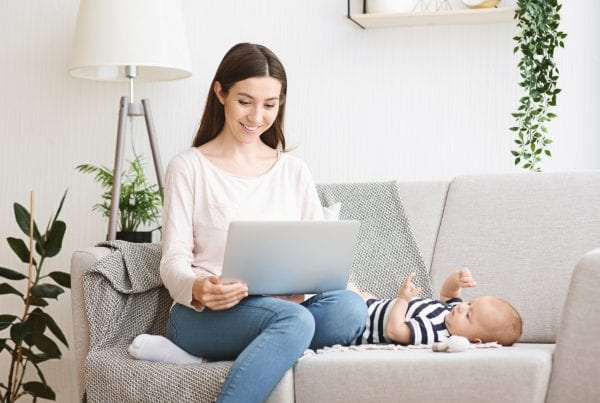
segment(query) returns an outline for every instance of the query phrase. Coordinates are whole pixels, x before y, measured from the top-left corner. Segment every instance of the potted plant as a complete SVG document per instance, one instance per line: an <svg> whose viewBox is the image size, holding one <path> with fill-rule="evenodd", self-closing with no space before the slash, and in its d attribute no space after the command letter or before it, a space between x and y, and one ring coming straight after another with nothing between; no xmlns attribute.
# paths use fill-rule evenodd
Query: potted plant
<svg viewBox="0 0 600 403"><path fill-rule="evenodd" d="M547 136L547 123L556 116L548 110L556 105L556 96L561 91L557 86L559 72L554 60L554 52L557 47L564 47L564 40L567 35L559 30L560 14L561 5L555 0L518 0L515 18L519 32L513 39L517 42L513 53L521 52L521 58L518 64L521 80L519 84L524 90L525 94L521 99L517 112L512 114L516 121L516 126L509 129L517 135L515 141L517 150L511 150L515 165L522 164L522 168L534 171L541 171L539 164L542 156L552 157L548 147L552 142Z"/></svg>
<svg viewBox="0 0 600 403"><path fill-rule="evenodd" d="M117 239L126 240L132 242L152 242L152 232L159 227L146 231L138 231L140 225L156 224L159 216L162 203L162 195L158 186L148 184L145 176L141 157L136 157L125 171L121 172L121 185L118 210L119 231L117 233ZM75 168L81 172L95 175L95 179L105 190L102 196L103 202L93 205L93 210L101 212L106 217L110 217L110 204L112 195L113 171L105 166L98 166L87 164L81 164Z"/></svg>
<svg viewBox="0 0 600 403"><path fill-rule="evenodd" d="M7 282L0 283L0 297L5 298L11 295L18 297L22 302L23 308L21 317L12 313L0 314L0 331L9 328L9 338L0 338L0 353L7 352L11 358L6 383L0 381L0 402L11 403L25 396L30 396L34 402L39 398L56 400L55 393L47 383L41 368L43 361L61 358L61 351L53 338L68 347L67 340L60 328L50 315L44 311L50 299L57 299L60 294L65 293L63 288L70 288L70 274L60 271L53 271L47 274L42 271L43 263L49 258L56 256L61 249L66 228L66 224L58 219L66 195L66 191L60 202L58 210L47 226L45 233L40 232L31 212L18 203L14 203L14 213L18 225L28 238L28 245L23 239L7 237L8 244L22 262L28 265L28 275L0 266L0 277L12 281L27 280L26 291L22 292ZM34 258L34 251L40 256ZM33 205L33 193L30 204ZM0 306L7 307L3 302Z"/></svg>

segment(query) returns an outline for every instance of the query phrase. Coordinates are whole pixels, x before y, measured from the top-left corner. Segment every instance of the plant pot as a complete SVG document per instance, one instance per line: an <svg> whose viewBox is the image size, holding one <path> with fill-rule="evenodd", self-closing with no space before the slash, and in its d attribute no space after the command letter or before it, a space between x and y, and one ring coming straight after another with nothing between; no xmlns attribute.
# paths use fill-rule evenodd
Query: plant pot
<svg viewBox="0 0 600 403"><path fill-rule="evenodd" d="M116 233L116 240L122 240L130 242L139 243L152 243L152 231L120 231Z"/></svg>

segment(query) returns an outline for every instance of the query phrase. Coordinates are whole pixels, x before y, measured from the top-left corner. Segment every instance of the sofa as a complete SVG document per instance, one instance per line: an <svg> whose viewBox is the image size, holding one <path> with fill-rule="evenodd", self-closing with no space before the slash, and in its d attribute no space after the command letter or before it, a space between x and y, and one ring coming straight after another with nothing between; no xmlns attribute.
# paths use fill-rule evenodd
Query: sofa
<svg viewBox="0 0 600 403"><path fill-rule="evenodd" d="M460 353L433 352L431 348L354 350L332 351L305 355L283 378L269 398L268 402L528 402L600 402L600 245L600 171L581 172L460 176L448 182L398 182L398 191L431 281L433 293L438 295L442 283L449 273L462 266L469 267L478 283L476 288L463 290L465 300L482 295L496 295L509 300L521 314L524 322L523 333L519 343L509 347L493 348L473 348ZM89 349L90 335L83 294L83 276L93 265L112 252L106 247L88 247L74 252L71 263L74 340L80 397L85 393L85 359ZM136 375L126 376L117 370L104 374L100 381L112 384L136 382ZM152 401L149 397L124 396L122 401ZM173 401L186 401L174 396ZM90 395L88 401L98 401Z"/></svg>

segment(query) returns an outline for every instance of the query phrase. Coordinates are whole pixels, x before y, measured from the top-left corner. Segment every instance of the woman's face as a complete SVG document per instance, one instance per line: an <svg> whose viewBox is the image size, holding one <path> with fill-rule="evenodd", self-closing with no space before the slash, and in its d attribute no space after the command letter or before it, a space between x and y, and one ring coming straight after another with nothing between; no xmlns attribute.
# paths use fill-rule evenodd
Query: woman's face
<svg viewBox="0 0 600 403"><path fill-rule="evenodd" d="M237 141L247 144L260 141L259 136L267 130L274 122L278 114L281 89L281 81L272 77L253 77L235 83L226 95L222 93L222 86L216 81L214 90L219 100L224 106L225 123L221 133L232 137Z"/></svg>

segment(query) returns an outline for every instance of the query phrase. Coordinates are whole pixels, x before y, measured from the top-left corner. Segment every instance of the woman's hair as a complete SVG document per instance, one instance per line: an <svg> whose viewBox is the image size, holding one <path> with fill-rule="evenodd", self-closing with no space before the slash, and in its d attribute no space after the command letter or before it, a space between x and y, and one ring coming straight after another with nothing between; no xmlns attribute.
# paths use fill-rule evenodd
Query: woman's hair
<svg viewBox="0 0 600 403"><path fill-rule="evenodd" d="M278 114L273 124L260 136L262 141L274 150L279 146L285 151L285 139L283 131L285 108L285 101L287 89L287 80L285 70L281 62L273 52L264 46L250 43L239 43L231 48L226 54L217 69L209 90L205 107L198 130L193 141L193 146L197 147L214 139L222 129L225 122L224 107L216 96L214 89L215 82L220 82L223 94L227 95L232 86L239 81L254 77L272 77L278 79L281 83L281 89Z"/></svg>

